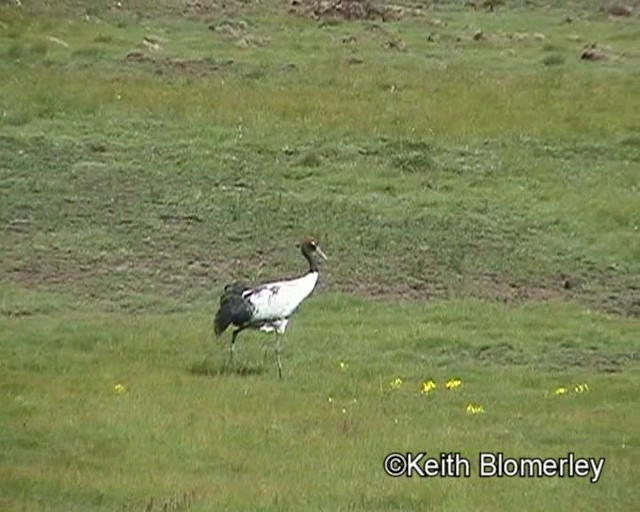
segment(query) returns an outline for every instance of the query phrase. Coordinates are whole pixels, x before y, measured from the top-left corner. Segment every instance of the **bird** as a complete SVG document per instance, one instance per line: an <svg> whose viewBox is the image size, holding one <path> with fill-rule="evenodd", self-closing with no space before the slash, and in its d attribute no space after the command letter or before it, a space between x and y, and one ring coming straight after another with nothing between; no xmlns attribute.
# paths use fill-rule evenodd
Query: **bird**
<svg viewBox="0 0 640 512"><path fill-rule="evenodd" d="M319 277L318 256L327 261L327 257L314 239L308 236L298 246L309 265L307 273L297 278L267 283L252 287L240 282L234 282L225 286L221 295L219 308L214 317L214 329L216 337L220 337L230 325L234 326L231 337L229 363L233 364L236 339L239 333L248 328L256 329L266 333L275 332L275 352L279 378L282 380L281 341L291 316L305 299L313 292Z"/></svg>

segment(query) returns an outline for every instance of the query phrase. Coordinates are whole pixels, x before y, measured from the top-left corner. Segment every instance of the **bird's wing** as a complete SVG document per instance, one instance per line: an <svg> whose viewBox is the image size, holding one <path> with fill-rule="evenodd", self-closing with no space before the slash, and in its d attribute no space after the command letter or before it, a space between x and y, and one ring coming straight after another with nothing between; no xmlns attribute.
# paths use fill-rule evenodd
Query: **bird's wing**
<svg viewBox="0 0 640 512"><path fill-rule="evenodd" d="M300 278L287 281L270 283L244 292L242 296L250 301L254 309L253 320L258 321L288 318L304 299L310 294L314 287L318 277L316 273L310 273Z"/></svg>

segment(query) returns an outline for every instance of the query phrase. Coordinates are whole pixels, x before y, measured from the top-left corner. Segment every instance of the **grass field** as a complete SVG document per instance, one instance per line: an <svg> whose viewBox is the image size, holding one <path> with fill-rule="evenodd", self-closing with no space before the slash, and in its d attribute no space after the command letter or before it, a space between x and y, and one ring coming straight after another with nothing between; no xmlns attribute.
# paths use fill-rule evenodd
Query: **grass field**
<svg viewBox="0 0 640 512"><path fill-rule="evenodd" d="M492 12L453 2L406 3L400 20L348 20L291 13L288 2L138 2L1 2L0 12L0 509L9 511L410 510L636 510L640 461L640 324L640 28L637 11L629 17L608 17L600 2L507 2ZM210 324L223 286L234 278L256 282L302 273L305 265L294 246L305 235L314 235L328 255L317 290L293 320L284 341L284 380L278 381L271 337L246 331L238 339L238 368L227 367L229 334L216 341ZM500 451L511 457L606 457L601 479L593 484L586 478L479 478L477 454ZM473 462L471 478L390 478L382 468L386 453L459 452ZM602 50L602 60L580 60L582 49L593 42ZM423 394L421 387L431 380L437 387ZM462 384L445 388L454 377Z"/></svg>

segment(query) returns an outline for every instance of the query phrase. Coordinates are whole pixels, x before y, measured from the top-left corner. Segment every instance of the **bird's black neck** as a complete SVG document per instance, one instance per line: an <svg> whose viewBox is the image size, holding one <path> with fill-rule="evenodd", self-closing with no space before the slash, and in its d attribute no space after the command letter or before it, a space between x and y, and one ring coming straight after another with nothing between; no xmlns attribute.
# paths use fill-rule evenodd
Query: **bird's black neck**
<svg viewBox="0 0 640 512"><path fill-rule="evenodd" d="M303 256L306 258L309 264L309 269L308 273L317 272L318 272L318 265L314 257L310 254L303 248L302 251Z"/></svg>

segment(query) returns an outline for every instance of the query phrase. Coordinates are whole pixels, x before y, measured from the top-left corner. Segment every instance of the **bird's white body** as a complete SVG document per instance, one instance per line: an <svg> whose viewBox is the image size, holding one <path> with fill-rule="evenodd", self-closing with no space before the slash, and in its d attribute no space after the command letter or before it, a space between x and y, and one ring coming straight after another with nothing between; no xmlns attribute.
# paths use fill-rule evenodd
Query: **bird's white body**
<svg viewBox="0 0 640 512"><path fill-rule="evenodd" d="M284 332L289 318L298 307L312 292L318 280L318 272L309 272L303 276L295 279L269 283L244 292L242 297L249 300L253 307L252 323L259 325L261 330L265 332L271 332L275 330L280 333Z"/></svg>

